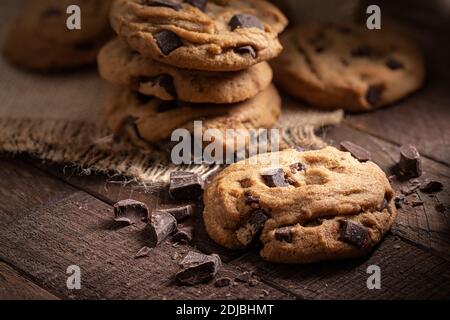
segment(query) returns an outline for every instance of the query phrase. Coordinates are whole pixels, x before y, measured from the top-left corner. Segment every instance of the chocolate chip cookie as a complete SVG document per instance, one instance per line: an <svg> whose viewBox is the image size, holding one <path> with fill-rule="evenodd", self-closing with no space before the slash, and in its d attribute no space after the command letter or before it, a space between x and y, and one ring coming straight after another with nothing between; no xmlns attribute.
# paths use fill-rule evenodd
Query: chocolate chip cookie
<svg viewBox="0 0 450 320"><path fill-rule="evenodd" d="M424 64L420 53L414 45L401 35L393 32L376 30L372 31L367 29L363 26L347 25L320 25L316 24L298 27L287 32L281 38L284 49L283 53L273 61L275 79L278 85L294 96L305 100L314 106L324 108L340 108L350 111L366 111L392 103L406 96L422 86L425 74Z"/></svg>
<svg viewBox="0 0 450 320"><path fill-rule="evenodd" d="M246 70L233 72L207 72L176 68L142 56L128 47L121 41L117 39L107 44L101 51L98 58L98 62L100 73L106 80L114 84L132 89L146 95L151 95L163 100L178 100L195 103L214 103L219 104L234 103L246 100L252 97L269 86L272 80L272 70L266 62L259 63Z"/></svg>
<svg viewBox="0 0 450 320"><path fill-rule="evenodd" d="M282 49L278 39L278 34L285 28L287 21L283 14L272 4L263 0L229 0L225 1L215 0L116 0L113 5L111 17L112 26L121 38L144 56L178 67L209 71L235 71L245 69L255 64L272 58L278 55Z"/></svg>
<svg viewBox="0 0 450 320"><path fill-rule="evenodd" d="M13 24L3 51L10 61L22 67L40 71L58 71L95 63L97 54L101 47L112 35L108 17L112 0L31 0L23 7L22 11ZM66 22L69 16L66 12L69 5L78 5L81 10L81 30L68 30Z"/></svg>
<svg viewBox="0 0 450 320"><path fill-rule="evenodd" d="M390 228L396 216L396 209L394 203L394 193L385 174L377 165L370 161L360 162L348 152L343 152L331 147L315 151L305 151L290 149L275 153L268 153L233 164L222 171L206 188L204 196L204 220L208 233L217 243L228 248L241 249L261 241L262 245L261 256L268 261L284 263L308 263L316 261L357 257L368 253L382 238Z"/></svg>
<svg viewBox="0 0 450 320"><path fill-rule="evenodd" d="M176 129L187 129L192 133L195 119L203 121L203 130L216 129L220 131L225 138L225 129L245 130L259 128L269 128L274 125L281 111L281 100L274 86L270 86L253 98L240 103L219 105L193 104L177 101L165 101L125 89L118 90L116 94L110 99L106 106L106 117L109 126L114 133L126 136L136 145L145 149L152 144L170 139L172 132ZM235 140L228 141L224 139L221 144L225 146Z"/></svg>

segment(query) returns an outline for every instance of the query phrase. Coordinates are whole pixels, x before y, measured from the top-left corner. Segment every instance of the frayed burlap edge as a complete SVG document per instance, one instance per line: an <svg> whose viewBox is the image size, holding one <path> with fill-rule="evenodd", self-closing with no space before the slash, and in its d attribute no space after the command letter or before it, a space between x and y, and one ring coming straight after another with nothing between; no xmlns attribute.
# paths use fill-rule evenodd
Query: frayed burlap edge
<svg viewBox="0 0 450 320"><path fill-rule="evenodd" d="M118 173L143 184L150 183L164 183L168 181L170 172L180 170L198 173L205 178L219 169L218 165L200 165L178 166L171 164L167 157L167 153L157 149L151 150L144 153L132 146L128 142L115 138L106 127L84 122L72 121L45 120L27 119L0 119L0 151L11 153L26 153L31 154L43 160L61 163L79 168L86 172ZM319 127L339 124L343 117L342 111L326 112L313 112L297 111L294 116L286 115L285 119L281 119L278 126L281 130L280 148L286 148L292 146L301 146L314 149L326 146L325 142L314 133Z"/></svg>

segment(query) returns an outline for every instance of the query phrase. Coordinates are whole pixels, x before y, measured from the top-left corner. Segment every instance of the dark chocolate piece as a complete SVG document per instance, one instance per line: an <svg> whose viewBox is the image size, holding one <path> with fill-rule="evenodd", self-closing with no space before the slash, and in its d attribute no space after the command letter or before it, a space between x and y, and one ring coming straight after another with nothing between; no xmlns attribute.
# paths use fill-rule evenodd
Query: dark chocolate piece
<svg viewBox="0 0 450 320"><path fill-rule="evenodd" d="M247 246L251 244L256 237L262 230L269 216L263 211L258 209L253 211L249 220L245 225L236 231L236 235L238 240L242 245Z"/></svg>
<svg viewBox="0 0 450 320"><path fill-rule="evenodd" d="M399 61L393 58L390 58L386 63L386 65L389 69L394 70L396 70L404 68L404 64Z"/></svg>
<svg viewBox="0 0 450 320"><path fill-rule="evenodd" d="M222 287L226 287L231 285L232 279L228 277L221 277L216 280L214 284L215 286L220 288Z"/></svg>
<svg viewBox="0 0 450 320"><path fill-rule="evenodd" d="M138 101L141 105L147 104L155 98L151 97L153 96L145 95L137 91L133 92L134 96Z"/></svg>
<svg viewBox="0 0 450 320"><path fill-rule="evenodd" d="M175 171L170 174L170 183L169 192L171 196L175 199L182 200L195 200L199 198L203 193L204 183L200 176L194 173L189 172Z"/></svg>
<svg viewBox="0 0 450 320"><path fill-rule="evenodd" d="M260 200L259 198L253 195L251 191L247 191L244 193L245 199L245 204L253 207L254 205L258 205Z"/></svg>
<svg viewBox="0 0 450 320"><path fill-rule="evenodd" d="M181 222L185 220L193 215L193 206L191 205L185 205L183 206L179 206L167 208L159 209L158 208L157 212L165 212L170 214L176 218L177 222Z"/></svg>
<svg viewBox="0 0 450 320"><path fill-rule="evenodd" d="M183 269L176 274L176 278L179 283L185 285L195 285L201 283L207 282L214 278L218 271L221 266L221 261L219 256L215 254L210 255L206 255L192 251L188 253L180 264Z"/></svg>
<svg viewBox="0 0 450 320"><path fill-rule="evenodd" d="M284 227L278 228L275 232L275 239L278 241L283 241L288 243L292 243L293 239L292 227L286 226L288 227Z"/></svg>
<svg viewBox="0 0 450 320"><path fill-rule="evenodd" d="M339 240L350 244L354 245L360 249L364 247L368 240L369 236L368 228L348 220L345 220L340 222L340 236Z"/></svg>
<svg viewBox="0 0 450 320"><path fill-rule="evenodd" d="M173 100L171 101L160 101L157 107L156 108L156 112L158 113L162 113L167 112L171 110L177 109L179 107L179 103L177 100Z"/></svg>
<svg viewBox="0 0 450 320"><path fill-rule="evenodd" d="M196 7L202 11L205 11L207 2L207 0L186 0L186 2L195 7Z"/></svg>
<svg viewBox="0 0 450 320"><path fill-rule="evenodd" d="M253 272L246 271L237 275L235 279L237 282L246 283L253 277Z"/></svg>
<svg viewBox="0 0 450 320"><path fill-rule="evenodd" d="M175 218L171 214L164 212L155 212L151 217L149 222L146 226L146 230L149 236L149 245L152 247L156 247L177 229L177 223Z"/></svg>
<svg viewBox="0 0 450 320"><path fill-rule="evenodd" d="M261 22L256 16L248 14L238 14L233 16L229 22L229 25L233 31L238 28L257 28L261 30L264 30L263 24Z"/></svg>
<svg viewBox="0 0 450 320"><path fill-rule="evenodd" d="M417 149L413 145L409 144L401 145L400 152L400 159L397 165L398 172L402 178L406 178L407 179L419 177L422 175L422 164L420 155Z"/></svg>
<svg viewBox="0 0 450 320"><path fill-rule="evenodd" d="M400 209L401 208L403 203L405 199L405 196L403 195L399 195L394 198L394 202L397 209Z"/></svg>
<svg viewBox="0 0 450 320"><path fill-rule="evenodd" d="M167 30L163 30L158 33L154 36L159 47L161 51L164 55L167 55L183 45L183 43L179 36L175 33L171 31Z"/></svg>
<svg viewBox="0 0 450 320"><path fill-rule="evenodd" d="M267 186L272 187L286 187L291 185L286 181L283 169L282 168L278 168L276 169L272 169L264 171L261 174Z"/></svg>
<svg viewBox="0 0 450 320"><path fill-rule="evenodd" d="M193 238L194 228L191 226L186 226L188 227L183 227L179 228L177 232L174 234L173 239L178 242L185 244L188 244L192 242Z"/></svg>
<svg viewBox="0 0 450 320"><path fill-rule="evenodd" d="M239 47L234 49L234 52L242 55L246 54L250 54L250 55L254 60L257 56L256 50L252 47L253 46L247 45L245 46Z"/></svg>
<svg viewBox="0 0 450 320"><path fill-rule="evenodd" d="M435 193L439 192L443 190L443 185L441 182L433 180L427 180L420 185L420 190L425 193Z"/></svg>
<svg viewBox="0 0 450 320"><path fill-rule="evenodd" d="M340 147L342 151L350 152L352 156L361 162L371 161L371 156L370 152L360 146L349 141L344 141L340 143Z"/></svg>
<svg viewBox="0 0 450 320"><path fill-rule="evenodd" d="M153 83L158 85L164 89L172 98L176 99L177 95L172 76L168 74L161 74L161 75L154 77L147 77L143 76L138 79L139 83Z"/></svg>
<svg viewBox="0 0 450 320"><path fill-rule="evenodd" d="M389 214L392 214L393 213L391 207L389 205L389 201L385 198L384 198L379 208L380 213L381 212L385 210L386 209L388 210Z"/></svg>
<svg viewBox="0 0 450 320"><path fill-rule="evenodd" d="M135 255L134 258L137 259L143 258L148 256L151 251L151 248L150 248L146 246L142 247Z"/></svg>
<svg viewBox="0 0 450 320"><path fill-rule="evenodd" d="M352 50L351 55L355 57L369 57L374 55L374 51L370 46L366 45L362 45Z"/></svg>
<svg viewBox="0 0 450 320"><path fill-rule="evenodd" d="M384 90L384 86L382 85L370 85L368 89L366 95L366 99L369 104L373 106L377 105L380 101L381 99L382 93Z"/></svg>
<svg viewBox="0 0 450 320"><path fill-rule="evenodd" d="M177 11L181 9L182 7L181 5L173 2L169 0L145 0L144 3L149 6L160 7L165 7L170 8Z"/></svg>
<svg viewBox="0 0 450 320"><path fill-rule="evenodd" d="M113 209L114 207L114 221L124 223L131 225L140 222L144 222L148 220L149 211L147 206L144 203L130 199L126 199L118 202L114 204Z"/></svg>

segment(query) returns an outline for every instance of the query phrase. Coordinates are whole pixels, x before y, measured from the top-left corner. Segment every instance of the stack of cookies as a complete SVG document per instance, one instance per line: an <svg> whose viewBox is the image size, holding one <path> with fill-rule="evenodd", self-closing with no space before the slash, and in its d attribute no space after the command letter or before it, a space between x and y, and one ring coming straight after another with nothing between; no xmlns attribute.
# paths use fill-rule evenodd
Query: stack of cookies
<svg viewBox="0 0 450 320"><path fill-rule="evenodd" d="M117 134L122 135L138 146L145 148L152 144L170 139L173 130L183 128L192 132L194 120L202 120L203 129L216 129L224 133L226 129L244 129L269 128L274 125L280 113L281 104L279 95L272 85L272 70L266 61L277 56L283 50L277 36L287 25L287 20L279 10L267 1L257 0L116 0L113 4L110 15L112 27L119 37L107 44L101 51L98 58L100 74L118 88L107 104L106 114L109 127ZM222 140L224 148L231 141Z"/></svg>

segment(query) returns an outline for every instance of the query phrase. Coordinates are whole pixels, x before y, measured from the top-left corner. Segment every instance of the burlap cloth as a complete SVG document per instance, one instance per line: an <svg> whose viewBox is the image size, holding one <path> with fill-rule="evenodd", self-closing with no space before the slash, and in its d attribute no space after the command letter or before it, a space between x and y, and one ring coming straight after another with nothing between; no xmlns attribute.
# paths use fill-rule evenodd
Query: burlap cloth
<svg viewBox="0 0 450 320"><path fill-rule="evenodd" d="M200 166L176 167L168 161L167 154L157 149L144 153L124 141L113 137L102 117L102 110L105 98L111 89L109 85L99 77L95 68L70 73L47 75L35 74L15 68L0 57L0 152L19 153L23 152L32 154L42 159L66 164L86 169L110 173L115 172L144 183L167 181L169 173L174 170L190 170L206 175L216 168L209 166ZM282 130L282 144L320 147L326 145L315 133L316 129L322 126L339 124L344 114L340 111L330 112L321 112L301 107L296 104L290 107L288 102L283 105L283 113L278 125ZM3 46L4 40L14 18L24 1L10 0L1 0L0 5L0 42Z"/></svg>

